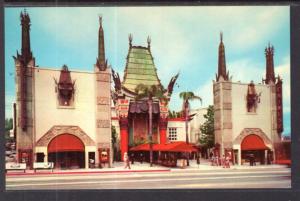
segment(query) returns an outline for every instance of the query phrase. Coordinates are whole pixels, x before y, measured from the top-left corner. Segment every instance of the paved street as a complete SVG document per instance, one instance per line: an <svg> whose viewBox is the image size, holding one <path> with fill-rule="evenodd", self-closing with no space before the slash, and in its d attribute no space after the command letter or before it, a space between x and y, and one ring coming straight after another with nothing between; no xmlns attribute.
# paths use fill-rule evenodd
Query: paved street
<svg viewBox="0 0 300 201"><path fill-rule="evenodd" d="M7 176L7 190L19 190L28 189L32 190L41 189L161 189L184 188L184 189L213 188L290 188L291 184L290 169L283 167L273 167L263 168L259 167L249 167L240 169L236 168L227 169L223 169L219 167L207 169L200 168L180 169L163 169L160 171L159 167L155 167L153 172L142 171L140 172L126 172L122 171L110 172L83 172L81 173L77 172L65 174L43 174L21 175L11 175Z"/></svg>

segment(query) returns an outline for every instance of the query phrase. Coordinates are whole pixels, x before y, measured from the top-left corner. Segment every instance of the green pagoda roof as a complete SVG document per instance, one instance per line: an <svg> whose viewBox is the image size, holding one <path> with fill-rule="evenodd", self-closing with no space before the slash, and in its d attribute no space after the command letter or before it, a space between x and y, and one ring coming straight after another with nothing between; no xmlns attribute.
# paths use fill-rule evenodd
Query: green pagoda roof
<svg viewBox="0 0 300 201"><path fill-rule="evenodd" d="M157 75L157 71L153 61L153 58L150 51L150 48L143 47L139 46L131 46L128 53L126 67L124 73L124 78L122 84L122 86L132 92L134 92L137 85L141 84L148 85L156 85L161 86L160 80L159 79Z"/></svg>

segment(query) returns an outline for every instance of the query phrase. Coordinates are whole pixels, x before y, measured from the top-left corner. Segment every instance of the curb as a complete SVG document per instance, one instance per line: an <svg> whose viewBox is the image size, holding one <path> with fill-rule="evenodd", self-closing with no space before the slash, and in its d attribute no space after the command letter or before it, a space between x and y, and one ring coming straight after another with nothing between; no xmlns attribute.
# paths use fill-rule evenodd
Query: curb
<svg viewBox="0 0 300 201"><path fill-rule="evenodd" d="M69 174L67 175L76 174L96 174L102 173L100 174L111 173L126 173L143 172L168 172L172 170L170 169L159 169L155 170L117 170L99 171L83 171L65 172L38 172L22 173L24 172L18 173L6 173L6 176L20 176L37 175L56 175L65 174L63 175Z"/></svg>

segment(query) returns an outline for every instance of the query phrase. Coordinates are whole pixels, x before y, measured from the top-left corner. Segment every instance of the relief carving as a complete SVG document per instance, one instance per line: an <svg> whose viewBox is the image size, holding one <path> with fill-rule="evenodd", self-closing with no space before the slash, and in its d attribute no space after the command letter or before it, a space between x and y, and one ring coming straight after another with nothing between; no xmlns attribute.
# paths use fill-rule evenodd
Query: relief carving
<svg viewBox="0 0 300 201"><path fill-rule="evenodd" d="M232 88L230 83L224 83L222 88L225 90L231 90L231 88Z"/></svg>
<svg viewBox="0 0 300 201"><path fill-rule="evenodd" d="M107 97L97 97L97 104L100 105L108 105L109 103L109 98Z"/></svg>
<svg viewBox="0 0 300 201"><path fill-rule="evenodd" d="M230 103L223 103L224 110L225 109L232 109L232 104Z"/></svg>
<svg viewBox="0 0 300 201"><path fill-rule="evenodd" d="M98 105L97 107L97 111L100 112L109 112L109 107L106 105Z"/></svg>
<svg viewBox="0 0 300 201"><path fill-rule="evenodd" d="M108 74L97 74L97 81L108 82L110 81L110 75Z"/></svg>
<svg viewBox="0 0 300 201"><path fill-rule="evenodd" d="M232 123L223 123L223 128L226 129L232 129Z"/></svg>
<svg viewBox="0 0 300 201"><path fill-rule="evenodd" d="M266 145L271 145L272 143L272 142L264 132L259 128L246 128L244 129L243 129L240 135L236 137L236 138L233 143L234 144L241 144L242 140L247 136L251 134L253 134L257 135L262 138L262 139Z"/></svg>
<svg viewBox="0 0 300 201"><path fill-rule="evenodd" d="M48 146L49 142L58 135L68 133L66 134L71 134L78 137L83 142L85 146L94 146L95 144L95 143L80 127L76 126L53 126L50 130L37 141L36 146Z"/></svg>
<svg viewBox="0 0 300 201"><path fill-rule="evenodd" d="M251 82L248 86L247 97L246 96L247 102L247 111L250 112L256 112L256 111L258 104L259 102L260 104L260 99L261 93L257 94L256 91L255 86L252 80Z"/></svg>
<svg viewBox="0 0 300 201"><path fill-rule="evenodd" d="M109 128L110 126L110 121L108 120L104 120L98 119L97 122L97 128Z"/></svg>

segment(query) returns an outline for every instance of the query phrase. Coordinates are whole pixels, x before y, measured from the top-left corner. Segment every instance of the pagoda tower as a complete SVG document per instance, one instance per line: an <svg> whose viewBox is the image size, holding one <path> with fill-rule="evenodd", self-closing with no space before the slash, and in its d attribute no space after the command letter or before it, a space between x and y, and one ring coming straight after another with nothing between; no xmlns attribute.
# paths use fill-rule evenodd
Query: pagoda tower
<svg viewBox="0 0 300 201"><path fill-rule="evenodd" d="M121 156L128 151L129 146L132 146L148 142L148 109L147 100L136 100L137 94L135 90L139 84L143 84L147 86L152 86L154 85L161 89L169 100L173 90L173 87L179 75L177 75L172 78L167 89L164 89L157 74L157 70L153 58L151 51L151 40L149 36L147 40L148 46L146 47L132 45L133 36L130 33L129 38L129 48L124 73L123 81L121 81L118 73L112 71L115 85L115 90L113 95L120 126L120 142ZM168 106L167 102L161 101L158 97L153 97L152 110L153 123L152 126L153 135L152 142L164 144L167 142L166 137L168 110Z"/></svg>

